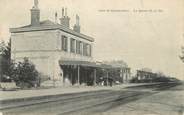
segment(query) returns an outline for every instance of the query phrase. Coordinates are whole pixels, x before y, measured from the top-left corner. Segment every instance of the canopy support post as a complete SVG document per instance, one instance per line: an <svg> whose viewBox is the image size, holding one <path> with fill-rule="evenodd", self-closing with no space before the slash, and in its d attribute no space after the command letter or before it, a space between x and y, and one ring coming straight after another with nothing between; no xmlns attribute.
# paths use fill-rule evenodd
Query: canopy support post
<svg viewBox="0 0 184 115"><path fill-rule="evenodd" d="M109 80L108 69L107 71L107 81L106 79L107 83L107 87L109 84Z"/></svg>
<svg viewBox="0 0 184 115"><path fill-rule="evenodd" d="M96 69L94 69L94 86L96 86Z"/></svg>
<svg viewBox="0 0 184 115"><path fill-rule="evenodd" d="M80 66L78 65L77 67L78 71L78 75L77 73L78 77L78 85L80 85Z"/></svg>

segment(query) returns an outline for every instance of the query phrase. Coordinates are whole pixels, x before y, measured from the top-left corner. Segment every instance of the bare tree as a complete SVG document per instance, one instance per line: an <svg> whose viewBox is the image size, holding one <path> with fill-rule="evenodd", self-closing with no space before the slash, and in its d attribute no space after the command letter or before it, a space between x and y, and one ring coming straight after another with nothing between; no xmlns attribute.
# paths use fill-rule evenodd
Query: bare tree
<svg viewBox="0 0 184 115"><path fill-rule="evenodd" d="M181 55L179 56L182 61L184 62L184 46L181 47L182 52L181 50Z"/></svg>

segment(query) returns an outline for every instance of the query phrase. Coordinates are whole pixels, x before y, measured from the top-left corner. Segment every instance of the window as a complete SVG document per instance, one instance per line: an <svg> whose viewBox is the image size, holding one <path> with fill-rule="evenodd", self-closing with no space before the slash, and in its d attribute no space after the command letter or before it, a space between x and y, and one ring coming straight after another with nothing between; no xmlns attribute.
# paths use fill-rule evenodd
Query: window
<svg viewBox="0 0 184 115"><path fill-rule="evenodd" d="M91 56L91 45L89 43L87 46L87 56Z"/></svg>
<svg viewBox="0 0 184 115"><path fill-rule="evenodd" d="M81 41L76 41L76 53L78 54L82 54L82 49L83 45Z"/></svg>
<svg viewBox="0 0 184 115"><path fill-rule="evenodd" d="M69 48L71 48L71 52L74 53L75 53L75 48L76 50L75 45L75 39L72 39L71 37L71 42L70 43L71 47Z"/></svg>
<svg viewBox="0 0 184 115"><path fill-rule="evenodd" d="M87 56L87 45L89 44L84 43L83 46L83 55L86 56Z"/></svg>
<svg viewBox="0 0 184 115"><path fill-rule="evenodd" d="M79 41L75 40L76 42L76 49L75 49L77 54L80 54L86 56L91 56L91 54L92 48L90 44ZM72 41L71 43L71 48L72 46ZM71 51L72 51L72 50L71 49Z"/></svg>
<svg viewBox="0 0 184 115"><path fill-rule="evenodd" d="M76 53L79 54L80 54L80 41L76 41Z"/></svg>
<svg viewBox="0 0 184 115"><path fill-rule="evenodd" d="M91 56L91 45L86 43L84 43L83 52L84 55L87 56Z"/></svg>
<svg viewBox="0 0 184 115"><path fill-rule="evenodd" d="M62 41L62 49L63 51L67 51L67 48L68 44L67 46L68 41L66 36L62 36L61 40L62 38L61 43Z"/></svg>
<svg viewBox="0 0 184 115"><path fill-rule="evenodd" d="M82 50L83 47L83 44L84 43L80 42L80 54L84 53L83 52L83 48Z"/></svg>

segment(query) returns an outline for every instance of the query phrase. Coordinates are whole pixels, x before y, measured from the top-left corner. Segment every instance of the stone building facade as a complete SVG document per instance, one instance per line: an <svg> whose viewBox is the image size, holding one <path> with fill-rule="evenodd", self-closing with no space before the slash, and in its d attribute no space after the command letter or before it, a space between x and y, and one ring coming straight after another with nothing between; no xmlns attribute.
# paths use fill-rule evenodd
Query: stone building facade
<svg viewBox="0 0 184 115"><path fill-rule="evenodd" d="M64 74L62 69L60 65L61 65L60 61L77 61L92 62L93 58L93 46L94 40L93 38L88 36L81 33L80 32L79 17L77 14L76 19L76 23L74 27L74 29L70 29L70 19L68 15L67 17L67 9L62 8L62 16L60 19L61 22L59 23L48 20L42 21L40 21L40 10L38 7L38 0L35 0L33 8L31 10L31 24L26 26L15 28L10 28L11 36L11 58L16 61L16 62L21 61L26 57L35 65L37 69L42 75L47 76L48 76L51 82L54 81L58 85L62 85L64 80L63 76Z"/></svg>

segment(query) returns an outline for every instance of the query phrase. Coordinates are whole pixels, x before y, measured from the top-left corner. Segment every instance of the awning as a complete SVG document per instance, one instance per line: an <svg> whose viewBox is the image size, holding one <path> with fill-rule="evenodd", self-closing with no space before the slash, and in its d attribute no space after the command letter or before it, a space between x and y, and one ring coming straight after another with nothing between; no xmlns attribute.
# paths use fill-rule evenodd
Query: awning
<svg viewBox="0 0 184 115"><path fill-rule="evenodd" d="M115 69L119 69L119 67L113 67L112 65L104 64L100 64L93 62L88 61L84 61L70 60L60 60L59 63L61 65L67 65L80 66L93 67L105 69L113 69L111 68Z"/></svg>
<svg viewBox="0 0 184 115"><path fill-rule="evenodd" d="M86 61L82 61L68 60L62 60L58 62L60 63L58 64L63 65L68 65L81 66L94 67L98 67L98 64L97 66L95 62Z"/></svg>

